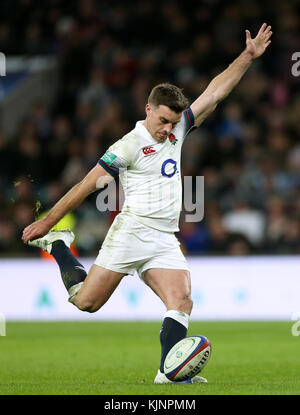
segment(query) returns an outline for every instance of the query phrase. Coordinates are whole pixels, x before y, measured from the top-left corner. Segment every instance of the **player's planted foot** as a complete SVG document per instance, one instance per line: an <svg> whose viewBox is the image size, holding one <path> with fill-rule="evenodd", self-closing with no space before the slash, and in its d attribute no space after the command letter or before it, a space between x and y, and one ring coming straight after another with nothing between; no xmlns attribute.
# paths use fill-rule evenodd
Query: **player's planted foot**
<svg viewBox="0 0 300 415"><path fill-rule="evenodd" d="M199 376L195 376L192 378L187 379L186 381L176 382L169 380L164 373L160 372L160 370L158 370L158 372L154 380L154 383L159 384L163 384L167 383L178 384L197 383L206 383L208 382L206 378Z"/></svg>
<svg viewBox="0 0 300 415"><path fill-rule="evenodd" d="M43 237L32 241L28 241L28 245L37 247L42 249L50 254L51 254L52 249L52 245L55 241L62 240L69 249L74 239L74 233L69 230L71 229L64 229L66 230L55 231L51 231Z"/></svg>

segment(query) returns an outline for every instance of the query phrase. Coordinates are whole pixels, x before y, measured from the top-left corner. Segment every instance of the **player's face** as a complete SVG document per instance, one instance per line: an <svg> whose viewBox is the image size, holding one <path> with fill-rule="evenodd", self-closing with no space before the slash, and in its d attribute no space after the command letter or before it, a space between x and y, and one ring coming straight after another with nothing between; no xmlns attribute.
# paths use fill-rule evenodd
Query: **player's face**
<svg viewBox="0 0 300 415"><path fill-rule="evenodd" d="M176 125L181 119L182 113L176 113L168 107L164 105L160 105L157 107L147 103L146 108L146 112L147 116L145 121L145 125L148 130L154 139L155 139L159 142L164 142Z"/></svg>

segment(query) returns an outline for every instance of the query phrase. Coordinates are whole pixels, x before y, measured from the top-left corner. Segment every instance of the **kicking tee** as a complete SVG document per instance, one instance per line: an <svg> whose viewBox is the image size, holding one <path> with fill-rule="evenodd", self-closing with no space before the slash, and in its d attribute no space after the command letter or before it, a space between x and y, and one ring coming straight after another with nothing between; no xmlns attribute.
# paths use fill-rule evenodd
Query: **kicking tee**
<svg viewBox="0 0 300 415"><path fill-rule="evenodd" d="M119 176L124 192L125 198L121 214L127 214L135 216L138 221L158 230L169 232L177 232L182 201L182 187L180 170L181 156L181 149L185 138L194 127L194 117L191 108L189 108L183 112L181 119L164 142L160 143L153 138L141 120L137 122L135 128L108 148L105 154L100 158L99 163L104 169L114 177Z"/></svg>

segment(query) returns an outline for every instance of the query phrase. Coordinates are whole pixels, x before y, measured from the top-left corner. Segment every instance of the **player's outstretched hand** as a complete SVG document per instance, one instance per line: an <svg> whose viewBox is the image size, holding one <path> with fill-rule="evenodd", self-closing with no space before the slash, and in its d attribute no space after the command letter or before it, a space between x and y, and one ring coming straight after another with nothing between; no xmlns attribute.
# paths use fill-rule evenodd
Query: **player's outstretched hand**
<svg viewBox="0 0 300 415"><path fill-rule="evenodd" d="M264 23L261 27L257 35L253 40L249 31L250 30L246 30L246 51L250 53L253 59L255 59L262 55L265 51L268 46L271 42L270 38L272 34L271 27Z"/></svg>
<svg viewBox="0 0 300 415"><path fill-rule="evenodd" d="M28 243L28 241L34 240L38 238L42 237L48 233L51 228L48 223L43 220L45 219L41 219L37 221L26 227L23 232L22 239L24 243Z"/></svg>

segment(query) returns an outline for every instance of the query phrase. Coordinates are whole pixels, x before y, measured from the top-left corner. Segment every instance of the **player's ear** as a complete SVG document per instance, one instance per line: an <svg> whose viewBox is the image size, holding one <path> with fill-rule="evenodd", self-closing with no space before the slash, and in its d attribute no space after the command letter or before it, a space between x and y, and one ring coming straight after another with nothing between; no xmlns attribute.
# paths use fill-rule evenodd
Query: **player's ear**
<svg viewBox="0 0 300 415"><path fill-rule="evenodd" d="M151 104L147 103L145 107L145 111L147 116L149 116L150 112L152 107Z"/></svg>

